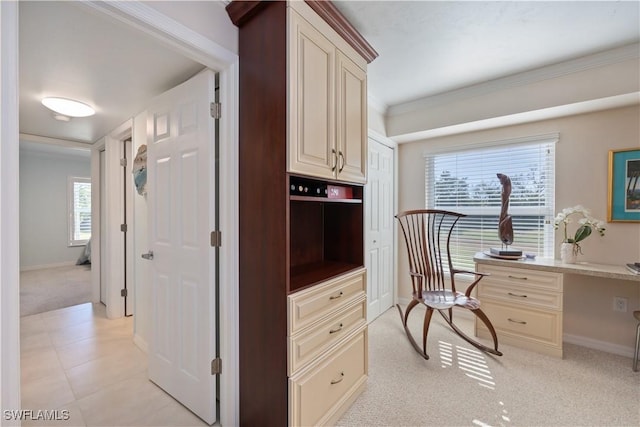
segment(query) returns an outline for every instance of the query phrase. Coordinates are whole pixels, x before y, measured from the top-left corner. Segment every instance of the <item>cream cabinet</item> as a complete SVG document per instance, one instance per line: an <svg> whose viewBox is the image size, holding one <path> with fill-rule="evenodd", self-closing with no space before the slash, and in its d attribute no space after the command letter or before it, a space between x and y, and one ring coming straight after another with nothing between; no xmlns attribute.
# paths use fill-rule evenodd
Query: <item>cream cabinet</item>
<svg viewBox="0 0 640 427"><path fill-rule="evenodd" d="M477 264L477 271L490 274L482 279L478 286L478 298L481 302L481 307L495 327L500 342L555 356L562 357L563 287L563 275L558 273L482 264ZM477 336L490 338L490 334L481 322L476 319L475 330Z"/></svg>
<svg viewBox="0 0 640 427"><path fill-rule="evenodd" d="M246 267L239 270L238 345L238 425L272 427L333 424L364 387L367 377L367 338L364 251L363 183L366 179L366 67L378 55L375 51L330 1L232 1L226 7L232 22L238 26L239 76L239 219L239 263ZM304 183L319 190L338 181L348 198L342 199L297 194L290 189Z"/></svg>
<svg viewBox="0 0 640 427"><path fill-rule="evenodd" d="M365 269L361 269L327 281L311 288L289 295L288 300L288 358L289 390L289 424L295 426L330 425L336 422L365 386L368 374L368 347L367 342Z"/></svg>
<svg viewBox="0 0 640 427"><path fill-rule="evenodd" d="M288 36L289 70L288 171L310 176L359 183L366 183L367 126L366 61L351 49L323 20L319 20L305 3L292 2L292 7L288 8L289 28Z"/></svg>

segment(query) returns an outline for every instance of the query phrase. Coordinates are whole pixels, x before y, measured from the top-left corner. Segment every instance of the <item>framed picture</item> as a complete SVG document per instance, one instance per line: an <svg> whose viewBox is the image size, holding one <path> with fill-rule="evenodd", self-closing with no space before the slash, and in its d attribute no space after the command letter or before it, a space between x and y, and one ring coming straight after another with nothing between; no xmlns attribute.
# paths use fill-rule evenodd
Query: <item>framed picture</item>
<svg viewBox="0 0 640 427"><path fill-rule="evenodd" d="M640 149L626 149L624 150L613 150L609 151L608 200L608 222L640 222Z"/></svg>

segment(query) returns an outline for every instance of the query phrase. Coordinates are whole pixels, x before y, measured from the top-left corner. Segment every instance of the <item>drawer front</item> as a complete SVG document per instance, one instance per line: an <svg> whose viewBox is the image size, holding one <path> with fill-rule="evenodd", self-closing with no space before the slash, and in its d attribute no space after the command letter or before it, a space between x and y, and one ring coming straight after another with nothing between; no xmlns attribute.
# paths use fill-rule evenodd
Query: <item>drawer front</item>
<svg viewBox="0 0 640 427"><path fill-rule="evenodd" d="M526 309L505 305L498 302L484 300L481 307L492 323L495 328L500 339L501 332L507 334L521 338L559 346L562 344L562 317L561 312ZM476 322L479 328L483 326L480 322Z"/></svg>
<svg viewBox="0 0 640 427"><path fill-rule="evenodd" d="M366 325L366 300L363 295L361 300L354 306L350 306L336 313L325 320L297 334L289 339L288 372L290 376L296 371L311 361L315 357L335 344L341 339L358 329Z"/></svg>
<svg viewBox="0 0 640 427"><path fill-rule="evenodd" d="M364 268L354 273L348 274L294 294L288 296L288 332L289 336L318 321L331 313L352 303L364 294L366 285Z"/></svg>
<svg viewBox="0 0 640 427"><path fill-rule="evenodd" d="M321 362L300 374L289 379L290 415L289 419L291 424L297 426L315 426L323 424L348 401L350 396L357 391L366 380L368 371L367 358L367 332L365 328L323 358Z"/></svg>
<svg viewBox="0 0 640 427"><path fill-rule="evenodd" d="M499 285L490 280L484 283L481 280L478 292L478 297L482 303L486 299L490 299L502 301L512 305L534 308L558 310L562 310L562 293L541 290L527 286L518 286L514 284L510 286Z"/></svg>
<svg viewBox="0 0 640 427"><path fill-rule="evenodd" d="M563 278L562 273L545 272L522 268L510 268L481 264L477 264L477 271L490 274L490 276L484 277L479 284L490 283L505 286L514 286L516 289L525 286L535 289L559 292L562 292Z"/></svg>

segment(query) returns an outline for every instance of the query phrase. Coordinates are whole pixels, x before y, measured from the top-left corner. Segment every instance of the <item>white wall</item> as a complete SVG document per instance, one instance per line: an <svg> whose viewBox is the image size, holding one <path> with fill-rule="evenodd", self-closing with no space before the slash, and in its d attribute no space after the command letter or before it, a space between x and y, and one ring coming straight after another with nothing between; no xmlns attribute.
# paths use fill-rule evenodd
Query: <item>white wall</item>
<svg viewBox="0 0 640 427"><path fill-rule="evenodd" d="M225 9L225 3L221 1L144 1L145 5L153 8L177 21L232 52L238 53L238 46L237 28L230 20Z"/></svg>
<svg viewBox="0 0 640 427"><path fill-rule="evenodd" d="M89 157L70 154L42 152L20 149L20 269L75 263L85 247L68 247L68 176L91 178L91 165Z"/></svg>
<svg viewBox="0 0 640 427"><path fill-rule="evenodd" d="M607 206L608 151L613 149L640 148L640 106L628 107L525 124L420 141L399 145L399 211L424 207L424 149L429 146L451 146L481 141L493 141L526 136L559 132L560 138L556 148L556 212L565 207L581 204L591 209L595 217L606 221ZM636 322L630 312L640 309L640 284L636 282L624 282L567 275L565 279L564 321L565 333L628 348L633 347ZM582 244L584 254L580 260L613 264L636 261L640 261L640 223L608 223L605 237L595 235L590 237ZM410 298L410 284L407 274L407 263L405 254L399 250L398 288L400 298ZM612 312L614 295L629 298L628 313ZM558 232L556 236L557 248L562 238Z"/></svg>

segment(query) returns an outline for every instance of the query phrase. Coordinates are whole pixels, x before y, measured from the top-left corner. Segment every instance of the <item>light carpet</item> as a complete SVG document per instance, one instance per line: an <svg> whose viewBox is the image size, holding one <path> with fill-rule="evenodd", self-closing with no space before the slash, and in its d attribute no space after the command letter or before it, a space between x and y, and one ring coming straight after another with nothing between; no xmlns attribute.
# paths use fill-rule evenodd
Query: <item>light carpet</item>
<svg viewBox="0 0 640 427"><path fill-rule="evenodd" d="M563 359L556 358L501 344L502 357L483 354L453 333L437 313L433 315L427 347L431 360L424 360L411 346L405 334L397 309L393 307L369 325L369 378L366 390L338 422L338 426L628 426L640 426L640 374L632 371L630 358L620 356L565 343ZM410 326L419 338L424 312L423 307L416 307L411 315ZM465 319L461 324L466 331L472 331L473 322Z"/></svg>
<svg viewBox="0 0 640 427"><path fill-rule="evenodd" d="M20 315L25 316L49 311L84 303L91 301L91 265L72 265L66 266L26 271L20 273Z"/></svg>

